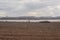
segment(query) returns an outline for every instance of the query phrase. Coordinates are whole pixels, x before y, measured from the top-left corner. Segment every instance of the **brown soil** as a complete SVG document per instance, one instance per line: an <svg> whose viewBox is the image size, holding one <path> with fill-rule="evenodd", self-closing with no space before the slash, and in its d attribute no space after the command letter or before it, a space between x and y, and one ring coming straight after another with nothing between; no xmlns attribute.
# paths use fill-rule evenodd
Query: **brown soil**
<svg viewBox="0 0 60 40"><path fill-rule="evenodd" d="M34 23L32 22L33 23L27 22L28 23L20 22L0 22L0 40L60 40L60 22L52 23L39 23L37 22L38 23Z"/></svg>

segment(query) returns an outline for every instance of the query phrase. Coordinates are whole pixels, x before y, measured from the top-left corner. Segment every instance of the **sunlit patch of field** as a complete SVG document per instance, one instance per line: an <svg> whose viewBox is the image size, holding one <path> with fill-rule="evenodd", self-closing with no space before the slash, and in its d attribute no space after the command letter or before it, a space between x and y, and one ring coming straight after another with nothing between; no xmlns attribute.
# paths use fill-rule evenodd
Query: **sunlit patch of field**
<svg viewBox="0 0 60 40"><path fill-rule="evenodd" d="M54 22L50 23L46 23L34 22L0 22L0 40L60 40L60 22L56 22L52 23Z"/></svg>

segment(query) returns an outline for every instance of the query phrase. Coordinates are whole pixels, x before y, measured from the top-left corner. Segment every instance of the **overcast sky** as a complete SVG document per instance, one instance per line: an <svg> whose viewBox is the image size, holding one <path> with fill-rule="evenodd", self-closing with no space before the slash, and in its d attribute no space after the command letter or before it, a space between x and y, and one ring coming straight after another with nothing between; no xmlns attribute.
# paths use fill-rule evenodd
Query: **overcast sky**
<svg viewBox="0 0 60 40"><path fill-rule="evenodd" d="M0 0L0 17L4 17L7 16L11 17L24 16L39 16L37 17L44 16L49 16L53 17L60 16L60 0Z"/></svg>

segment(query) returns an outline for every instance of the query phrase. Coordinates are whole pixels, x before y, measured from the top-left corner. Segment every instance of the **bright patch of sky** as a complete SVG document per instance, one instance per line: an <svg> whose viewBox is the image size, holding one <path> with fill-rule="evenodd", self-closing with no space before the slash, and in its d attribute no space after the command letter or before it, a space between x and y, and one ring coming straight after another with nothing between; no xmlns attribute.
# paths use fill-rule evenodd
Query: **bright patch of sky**
<svg viewBox="0 0 60 40"><path fill-rule="evenodd" d="M5 17L6 16L13 17L26 16L35 16L39 17L44 16L48 16L53 17L60 16L60 0L0 0L0 17Z"/></svg>

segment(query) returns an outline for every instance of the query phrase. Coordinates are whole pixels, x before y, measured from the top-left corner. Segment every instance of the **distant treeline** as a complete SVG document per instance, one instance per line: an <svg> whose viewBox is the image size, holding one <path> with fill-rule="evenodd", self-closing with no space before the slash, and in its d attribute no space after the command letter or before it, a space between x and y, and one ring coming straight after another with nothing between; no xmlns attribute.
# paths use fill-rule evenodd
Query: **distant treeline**
<svg viewBox="0 0 60 40"><path fill-rule="evenodd" d="M1 17L0 20L42 20L49 19L47 20L52 19L60 19L60 17Z"/></svg>

